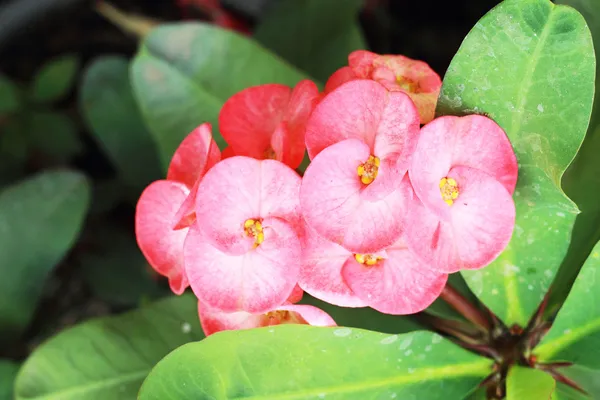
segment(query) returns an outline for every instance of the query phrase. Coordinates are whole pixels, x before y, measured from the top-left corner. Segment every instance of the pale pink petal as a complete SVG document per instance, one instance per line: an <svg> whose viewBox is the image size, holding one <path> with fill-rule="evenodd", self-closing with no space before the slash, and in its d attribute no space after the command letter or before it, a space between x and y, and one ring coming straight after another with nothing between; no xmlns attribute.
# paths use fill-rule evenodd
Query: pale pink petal
<svg viewBox="0 0 600 400"><path fill-rule="evenodd" d="M265 312L282 304L291 294L298 280L301 260L301 249L300 242L292 228L279 218L268 218L263 221L264 241L259 246L240 255L227 254L215 247L207 240L202 230L198 228L198 223L194 224L190 230L184 246L185 266L190 284L198 299L209 306L226 312L243 311L254 313Z"/></svg>
<svg viewBox="0 0 600 400"><path fill-rule="evenodd" d="M196 200L196 218L201 228L206 234L211 243L223 251L233 254L243 254L253 246L254 240L243 233L245 220L272 217L278 217L288 221L294 227L298 225L300 220L299 197L300 177L295 171L275 160L256 160L248 157L236 156L220 162L207 173L200 183Z"/></svg>
<svg viewBox="0 0 600 400"><path fill-rule="evenodd" d="M325 239L320 236L311 228L307 226L306 231L306 239L304 243L302 257L302 267L299 280L299 285L307 292L314 297L335 305L345 307L365 307L366 303L354 294L343 279L341 272L342 267L348 258L352 257L352 253L341 246Z"/></svg>
<svg viewBox="0 0 600 400"><path fill-rule="evenodd" d="M183 264L183 247L188 229L173 230L174 225L177 221L175 217L181 205L189 194L188 188L182 183L161 180L152 183L144 190L137 204L135 222L135 227L137 242L142 252L152 267L159 273L168 278L172 291L177 294L183 293L188 284Z"/></svg>
<svg viewBox="0 0 600 400"><path fill-rule="evenodd" d="M410 210L407 223L406 239L410 248L428 264L444 272L455 272L462 269L477 269L489 264L502 252L510 240L514 228L515 214L514 202L505 187L488 175L475 169L464 167L455 167L448 172L457 181L460 192L451 207L446 205L449 211L448 218L441 218L415 201Z"/></svg>
<svg viewBox="0 0 600 400"><path fill-rule="evenodd" d="M307 324L314 326L320 326L324 327L329 326L336 326L336 324L332 317L330 316L324 311L316 307L309 305L285 304L274 309L276 310L287 311L297 315L291 319L294 320L299 320L303 319Z"/></svg>
<svg viewBox="0 0 600 400"><path fill-rule="evenodd" d="M460 257L462 261L462 269L476 269L486 266L496 258L506 247L511 239L515 222L515 206L511 195L502 184L491 178L487 174L471 168L463 167L456 167L450 170L450 174L456 177L460 190L460 194L451 207L452 222L456 245Z"/></svg>
<svg viewBox="0 0 600 400"><path fill-rule="evenodd" d="M221 156L220 150L212 138L211 125L206 122L192 131L182 142L177 149L170 163L167 175L167 180L177 181L185 184L188 188L192 188L197 180L209 169L220 160Z"/></svg>
<svg viewBox="0 0 600 400"><path fill-rule="evenodd" d="M447 275L432 269L422 262L403 244L398 244L386 249L387 257L379 261L377 265L370 266L356 262L354 257L349 258L342 270L343 277L357 296L366 301L369 306L383 313L400 315L411 314L424 310L439 296L446 283Z"/></svg>
<svg viewBox="0 0 600 400"><path fill-rule="evenodd" d="M392 244L401 236L407 201L405 191L400 189L393 191L379 200L370 201L374 196L369 193L369 186L361 183L357 174L357 167L368 159L370 149L362 141L349 139L329 147L320 153L308 167L303 178L300 193L300 199L303 215L309 225L325 238L343 246L353 252L366 253L375 252Z"/></svg>
<svg viewBox="0 0 600 400"><path fill-rule="evenodd" d="M173 228L178 229L188 228L190 226L195 222L196 218L195 209L196 197L200 179L198 179L190 191L189 194L186 198L174 217L175 224Z"/></svg>
<svg viewBox="0 0 600 400"><path fill-rule="evenodd" d="M484 116L476 115L471 115L463 117L447 116L438 118L423 127L412 161L409 173L415 192L427 207L437 210L443 209L444 204L439 193L439 180L447 176L449 169L453 166L464 166L480 170L500 181L511 194L514 190L516 183L518 169L516 159L511 145L507 137L500 127L492 120Z"/></svg>
<svg viewBox="0 0 600 400"><path fill-rule="evenodd" d="M350 81L358 78L351 67L346 66L339 69L331 75L327 81L325 86L324 93L326 94L331 92L343 84Z"/></svg>
<svg viewBox="0 0 600 400"><path fill-rule="evenodd" d="M226 101L219 115L219 128L221 133L226 141L236 154L261 159L266 158L266 153L270 148L271 136L277 126L283 120L291 95L291 89L285 85L275 84L266 84L248 88L234 95Z"/></svg>

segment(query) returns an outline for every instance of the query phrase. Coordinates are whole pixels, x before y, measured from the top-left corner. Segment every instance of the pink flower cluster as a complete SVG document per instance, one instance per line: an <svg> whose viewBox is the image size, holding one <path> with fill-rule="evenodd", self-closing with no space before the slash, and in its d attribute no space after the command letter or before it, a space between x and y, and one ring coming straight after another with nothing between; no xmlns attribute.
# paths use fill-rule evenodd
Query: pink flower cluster
<svg viewBox="0 0 600 400"><path fill-rule="evenodd" d="M189 284L199 301L199 315L206 335L225 329L239 329L285 323L301 323L325 326L336 324L327 314L315 307L297 304L304 291L331 304L347 307L371 307L388 314L408 314L423 310L439 296L450 272L484 267L508 245L514 226L515 211L512 195L517 180L517 163L510 142L500 127L489 118L477 115L432 119L441 84L439 77L424 63L399 56L381 56L361 51L350 54L349 64L332 75L322 94L311 81L302 81L293 89L275 84L252 87L234 95L224 104L219 117L219 130L229 145L222 155L213 140L209 124L202 124L184 140L173 156L166 179L152 183L140 197L136 215L137 242L151 265L169 280L172 290L180 295ZM311 161L302 179L295 170L300 164L306 149Z"/></svg>

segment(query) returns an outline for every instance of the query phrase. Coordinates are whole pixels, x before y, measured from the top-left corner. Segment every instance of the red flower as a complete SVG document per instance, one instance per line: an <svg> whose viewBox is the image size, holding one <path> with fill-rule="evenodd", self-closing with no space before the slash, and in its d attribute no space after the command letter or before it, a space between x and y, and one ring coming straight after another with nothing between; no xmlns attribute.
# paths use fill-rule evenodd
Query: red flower
<svg viewBox="0 0 600 400"><path fill-rule="evenodd" d="M222 134L229 146L231 154L246 156L258 159L274 159L280 161L294 169L301 164L305 150L304 140L306 123L319 97L318 89L313 82L304 79L292 91L288 86L277 84L270 84L257 86L246 89L234 95L226 101L219 115L219 127Z"/></svg>
<svg viewBox="0 0 600 400"><path fill-rule="evenodd" d="M419 112L422 124L428 123L433 119L438 96L442 85L439 75L428 66L425 62L411 59L401 55L380 55L367 51L359 50L349 54L349 66L341 68L332 75L326 84L325 93L329 93L344 83L357 79L372 79L384 85L389 91L401 91L408 94L415 104Z"/></svg>
<svg viewBox="0 0 600 400"><path fill-rule="evenodd" d="M204 175L220 158L220 152L212 137L210 124L202 124L188 135L177 149L170 163L166 180L160 180L152 183L144 190L137 204L135 225L137 241L140 248L151 266L160 274L167 277L172 291L177 294L182 294L189 284L183 265L183 245L189 226L195 218L193 207L197 184Z"/></svg>

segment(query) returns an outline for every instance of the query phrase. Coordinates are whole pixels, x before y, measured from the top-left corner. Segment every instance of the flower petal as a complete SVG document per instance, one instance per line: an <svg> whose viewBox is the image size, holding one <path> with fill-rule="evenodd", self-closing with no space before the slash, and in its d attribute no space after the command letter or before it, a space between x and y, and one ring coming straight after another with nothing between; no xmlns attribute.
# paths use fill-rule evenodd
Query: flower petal
<svg viewBox="0 0 600 400"><path fill-rule="evenodd" d="M267 84L248 88L235 94L227 100L223 106L219 115L219 128L225 140L236 154L264 160L266 152L270 149L271 136L283 118L289 102L292 91L289 87L279 84Z"/></svg>
<svg viewBox="0 0 600 400"><path fill-rule="evenodd" d="M369 149L365 143L355 139L349 139L331 146L320 153L308 167L303 178L300 193L300 199L303 215L307 223L319 234L329 240L341 245L351 251L361 253L371 253L391 245L401 236L407 201L405 191L397 189L378 200L373 200L374 195L369 193L369 187L361 183L357 174L357 167L369 158Z"/></svg>
<svg viewBox="0 0 600 400"><path fill-rule="evenodd" d="M390 93L379 83L369 80L354 80L341 86L329 94L318 104L308 122L306 132L306 143L309 155L311 159L327 147L346 139L359 139L366 143L373 154L381 158L386 158L389 153L400 152L406 141L416 137L419 129L419 119L417 111L409 97L402 93Z"/></svg>
<svg viewBox="0 0 600 400"><path fill-rule="evenodd" d="M198 299L209 306L225 312L244 311L252 313L263 313L280 305L291 295L298 280L301 260L301 250L300 243L293 229L283 221L277 218L268 218L263 221L264 241L259 246L240 255L227 254L212 245L206 238L198 223L193 225L185 242L184 251L186 272L192 288Z"/></svg>
<svg viewBox="0 0 600 400"><path fill-rule="evenodd" d="M380 260L377 265L371 266L359 263L352 257L343 265L342 274L345 280L357 296L366 301L369 306L383 313L400 315L411 314L424 310L439 296L446 283L447 275L436 271L421 262L406 246L401 244L386 249L387 258Z"/></svg>
<svg viewBox="0 0 600 400"><path fill-rule="evenodd" d="M348 82L352 80L358 79L357 75L354 72L350 67L346 66L339 69L332 74L327 81L325 86L324 93L327 94L331 92L343 84Z"/></svg>
<svg viewBox="0 0 600 400"><path fill-rule="evenodd" d="M511 238L515 221L515 207L511 196L503 185L485 173L473 168L463 167L454 167L449 172L459 184L460 193L452 206L448 206L450 217L444 220L421 205L415 204L409 213L406 237L410 248L427 263L445 272L455 272L462 269L477 269L489 264L504 250Z"/></svg>
<svg viewBox="0 0 600 400"><path fill-rule="evenodd" d="M308 324L314 326L320 326L324 327L329 326L336 326L336 324L332 317L324 311L314 306L309 305L289 304L285 304L274 309L276 310L287 311L297 315L292 317L293 320L298 320L303 319Z"/></svg>
<svg viewBox="0 0 600 400"><path fill-rule="evenodd" d="M296 303L302 300L304 292L301 287L297 284L294 288L292 292L286 302L291 303Z"/></svg>
<svg viewBox="0 0 600 400"><path fill-rule="evenodd" d="M367 304L354 294L343 279L341 272L342 267L348 258L352 257L352 253L341 246L321 237L311 228L306 226L306 237L303 248L302 259L302 266L299 279L299 285L312 296L335 305L345 307L363 307Z"/></svg>
<svg viewBox="0 0 600 400"><path fill-rule="evenodd" d="M211 125L206 122L192 131L182 142L177 149L170 163L167 175L167 180L175 181L183 183L189 188L192 188L198 179L204 175L206 171L216 164L220 160L221 156L220 150L212 138Z"/></svg>
<svg viewBox="0 0 600 400"><path fill-rule="evenodd" d="M409 172L412 184L417 195L427 207L435 210L442 215L445 206L439 191L439 183L441 179L448 176L448 170L454 166L463 166L478 169L493 177L504 185L511 195L515 188L518 170L516 159L511 145L507 137L500 127L493 121L486 117L478 115L470 115L463 117L449 116L437 118L422 129L418 144L413 156Z"/></svg>
<svg viewBox="0 0 600 400"><path fill-rule="evenodd" d="M234 254L242 254L251 249L255 240L243 234L245 220L265 218L273 216L287 220L294 228L299 224L300 218L299 197L300 177L295 171L275 160L256 160L248 157L236 156L222 161L213 167L204 177L199 186L196 201L196 218L201 228L213 245L224 251Z"/></svg>
<svg viewBox="0 0 600 400"><path fill-rule="evenodd" d="M173 230L177 212L189 193L188 189L183 183L161 180L152 183L144 190L137 204L135 223L136 236L139 247L150 264L161 275L168 277L172 292L180 295L189 284L183 267L183 247L188 229Z"/></svg>

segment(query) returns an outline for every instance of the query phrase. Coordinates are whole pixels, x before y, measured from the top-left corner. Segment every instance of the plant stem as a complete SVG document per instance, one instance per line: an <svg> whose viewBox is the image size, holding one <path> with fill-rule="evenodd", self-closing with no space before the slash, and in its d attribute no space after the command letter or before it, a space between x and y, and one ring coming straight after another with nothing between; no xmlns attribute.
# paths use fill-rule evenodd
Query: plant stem
<svg viewBox="0 0 600 400"><path fill-rule="evenodd" d="M490 320L485 316L483 312L474 305L449 284L447 283L442 292L440 297L454 309L468 320L485 331L490 331Z"/></svg>

